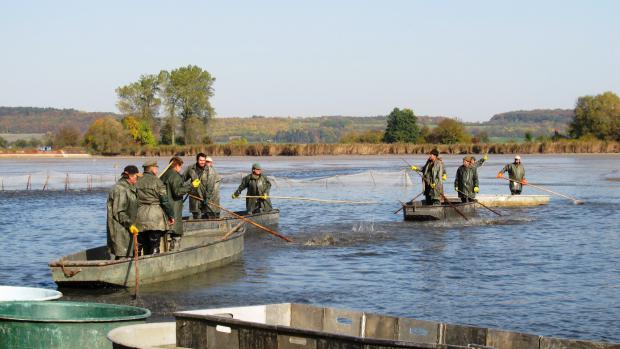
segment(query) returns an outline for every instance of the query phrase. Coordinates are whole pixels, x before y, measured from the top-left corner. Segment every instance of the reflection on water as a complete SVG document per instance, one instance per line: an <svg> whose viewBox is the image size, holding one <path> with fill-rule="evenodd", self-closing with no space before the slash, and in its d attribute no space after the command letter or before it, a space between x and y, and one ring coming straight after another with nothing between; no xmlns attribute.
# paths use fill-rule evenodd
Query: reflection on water
<svg viewBox="0 0 620 349"><path fill-rule="evenodd" d="M169 319L176 310L282 302L299 302L358 309L375 312L564 337L620 341L620 184L617 179L620 163L619 156L525 156L524 161L527 180L586 201L585 205L574 205L568 200L553 198L548 206L525 208L499 208L502 218L481 208L479 217L466 222L420 223L402 221L402 213L394 214L401 204L421 192L419 178L406 176L401 159L394 157L260 158L267 174L276 180L271 194L277 195L380 202L374 205L337 205L312 202L272 200L282 210L279 232L295 240L290 245L266 233L248 235L242 260L203 274L169 282L141 286L139 300L132 300L132 290L63 290L66 299L144 305L154 312L153 320ZM105 243L105 190L57 191L24 190L0 193L0 284L55 287L46 263L61 256ZM140 164L145 159L112 159L86 160L0 161L0 178L38 172L113 174L130 162ZM243 201L228 199L242 174L247 173L254 158L216 158L217 169L227 178L222 189L223 206L234 210L243 209ZM479 170L482 193L507 193L507 186L493 177L511 157L494 156ZM445 157L451 181L461 157ZM407 158L414 164L423 164L424 157ZM453 191L449 182L445 191ZM540 194L529 188L526 192Z"/></svg>

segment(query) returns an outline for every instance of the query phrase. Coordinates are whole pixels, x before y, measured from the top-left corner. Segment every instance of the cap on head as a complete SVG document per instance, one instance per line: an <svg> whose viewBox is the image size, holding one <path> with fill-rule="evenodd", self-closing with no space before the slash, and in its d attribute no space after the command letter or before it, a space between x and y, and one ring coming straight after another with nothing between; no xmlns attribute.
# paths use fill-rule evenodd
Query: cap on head
<svg viewBox="0 0 620 349"><path fill-rule="evenodd" d="M261 167L260 163L255 163L252 165L252 169L257 169L262 170L262 165Z"/></svg>
<svg viewBox="0 0 620 349"><path fill-rule="evenodd" d="M158 167L157 161L153 160L147 160L142 166L143 168L154 167Z"/></svg>
<svg viewBox="0 0 620 349"><path fill-rule="evenodd" d="M514 159L517 160L521 160L521 157L518 155L516 155Z"/></svg>
<svg viewBox="0 0 620 349"><path fill-rule="evenodd" d="M430 154L435 156L439 156L439 153L438 149L434 148L435 149L431 150Z"/></svg>
<svg viewBox="0 0 620 349"><path fill-rule="evenodd" d="M212 158L207 156L206 159L207 162L213 162L213 159Z"/></svg>
<svg viewBox="0 0 620 349"><path fill-rule="evenodd" d="M125 173L129 175L135 174L139 173L139 169L134 165L129 165L124 168L123 173Z"/></svg>
<svg viewBox="0 0 620 349"><path fill-rule="evenodd" d="M475 162L476 160L474 156L469 156L469 161Z"/></svg>

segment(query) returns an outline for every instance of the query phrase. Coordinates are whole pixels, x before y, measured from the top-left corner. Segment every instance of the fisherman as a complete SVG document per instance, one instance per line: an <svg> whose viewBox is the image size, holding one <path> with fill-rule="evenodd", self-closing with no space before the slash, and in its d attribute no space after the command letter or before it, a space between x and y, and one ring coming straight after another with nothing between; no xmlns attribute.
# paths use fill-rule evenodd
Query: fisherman
<svg viewBox="0 0 620 349"><path fill-rule="evenodd" d="M454 185L459 197L463 203L474 201L475 196L479 191L478 184L478 175L477 175L475 159L471 156L467 156L463 158L463 163L457 170Z"/></svg>
<svg viewBox="0 0 620 349"><path fill-rule="evenodd" d="M509 176L509 187L512 195L520 195L522 191L522 185L528 184L525 178L525 171L523 166L521 163L521 157L518 155L516 155L513 163L505 165L503 169L497 174L497 178L504 178L503 176L504 172L508 172Z"/></svg>
<svg viewBox="0 0 620 349"><path fill-rule="evenodd" d="M137 182L136 187L138 203L138 208L136 221L136 225L140 232L139 239L146 255L159 253L160 240L163 234L169 229L169 225L175 224L174 213L170 204L165 184L157 177L158 169L157 161L152 161L148 161L143 164L144 172L143 177Z"/></svg>
<svg viewBox="0 0 620 349"><path fill-rule="evenodd" d="M136 217L138 203L137 202L135 185L138 180L139 170L135 165L130 165L125 167L118 182L113 186L109 192L107 203L107 244L109 255L117 259L129 257L132 250L130 247L131 243L130 233L138 233L138 228L134 225Z"/></svg>
<svg viewBox="0 0 620 349"><path fill-rule="evenodd" d="M221 178L213 166L213 159L210 157L206 157L206 165L207 179L204 185L205 188L204 192L205 194L203 204L202 218L211 219L215 219L220 217L220 192Z"/></svg>
<svg viewBox="0 0 620 349"><path fill-rule="evenodd" d="M198 153L196 156L196 163L185 170L183 177L184 181L189 181L193 182L194 180L199 179L202 185L197 188L192 189L189 201L189 209L192 214L192 219L198 219L203 218L203 213L206 209L205 206L206 190L205 186L208 180L207 157L205 153Z"/></svg>
<svg viewBox="0 0 620 349"><path fill-rule="evenodd" d="M258 163L254 163L252 166L252 173L243 178L237 190L232 194L232 198L237 199L242 191L247 188L247 196L260 196L260 198L250 197L246 197L246 210L248 214L262 212L267 212L272 210L272 205L268 195L271 187L271 183L266 177L262 175L262 166Z"/></svg>
<svg viewBox="0 0 620 349"><path fill-rule="evenodd" d="M427 205L440 205L440 199L443 194L443 181L447 180L447 175L442 161L439 157L439 152L437 149L433 149L429 154L426 164L420 169L415 166L411 166L411 169L422 173L422 178L424 187L425 203Z"/></svg>
<svg viewBox="0 0 620 349"><path fill-rule="evenodd" d="M162 182L166 185L166 188L168 200L173 210L175 223L170 230L170 235L171 241L169 250L180 249L180 240L183 233L183 220L182 222L183 200L184 196L193 188L197 188L200 184L200 179L194 179L192 182L188 181L184 183L182 175L180 173L182 169L183 161L180 157L175 156L170 159L170 167L161 177Z"/></svg>

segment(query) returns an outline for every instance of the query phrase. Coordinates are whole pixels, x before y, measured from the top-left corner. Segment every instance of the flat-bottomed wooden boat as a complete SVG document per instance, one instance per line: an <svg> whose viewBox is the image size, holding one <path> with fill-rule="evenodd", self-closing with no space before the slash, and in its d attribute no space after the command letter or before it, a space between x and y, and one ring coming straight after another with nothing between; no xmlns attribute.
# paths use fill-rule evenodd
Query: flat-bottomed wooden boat
<svg viewBox="0 0 620 349"><path fill-rule="evenodd" d="M404 220L409 221L426 221L449 220L465 220L461 214L468 218L473 217L477 215L477 204L473 202L463 203L459 200L452 199L450 202L452 204L444 203L440 205L426 205L421 201L417 201L403 205L403 210Z"/></svg>

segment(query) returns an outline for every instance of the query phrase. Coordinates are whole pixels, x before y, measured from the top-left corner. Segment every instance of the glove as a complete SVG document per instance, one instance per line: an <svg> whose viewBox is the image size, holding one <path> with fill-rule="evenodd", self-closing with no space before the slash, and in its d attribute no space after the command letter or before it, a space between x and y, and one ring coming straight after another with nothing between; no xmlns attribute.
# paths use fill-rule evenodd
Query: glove
<svg viewBox="0 0 620 349"><path fill-rule="evenodd" d="M523 179L519 182L523 185L524 185L528 184L527 180L525 178Z"/></svg>
<svg viewBox="0 0 620 349"><path fill-rule="evenodd" d="M135 235L136 234L140 233L139 232L138 228L134 225L132 224L129 228L130 233Z"/></svg>
<svg viewBox="0 0 620 349"><path fill-rule="evenodd" d="M411 168L411 170L415 171L419 171L419 168L414 165L413 165L409 167Z"/></svg>
<svg viewBox="0 0 620 349"><path fill-rule="evenodd" d="M430 183L430 186L433 190L436 186L435 183Z"/></svg>
<svg viewBox="0 0 620 349"><path fill-rule="evenodd" d="M442 176L442 180L445 181L447 180L447 175L445 172Z"/></svg>
<svg viewBox="0 0 620 349"><path fill-rule="evenodd" d="M194 188L198 188L201 182L200 179L196 179L192 181L192 185Z"/></svg>
<svg viewBox="0 0 620 349"><path fill-rule="evenodd" d="M503 178L503 172L499 172L496 177L497 178Z"/></svg>
<svg viewBox="0 0 620 349"><path fill-rule="evenodd" d="M268 199L268 195L265 194L259 197L263 200L267 200Z"/></svg>
<svg viewBox="0 0 620 349"><path fill-rule="evenodd" d="M233 198L231 199L235 199L239 198L239 194L235 193L233 193L231 197Z"/></svg>
<svg viewBox="0 0 620 349"><path fill-rule="evenodd" d="M478 193L479 192L479 188L478 187L474 187L473 189L474 193Z"/></svg>
<svg viewBox="0 0 620 349"><path fill-rule="evenodd" d="M486 160L484 161L488 160L488 156L486 153L483 157L483 160Z"/></svg>

